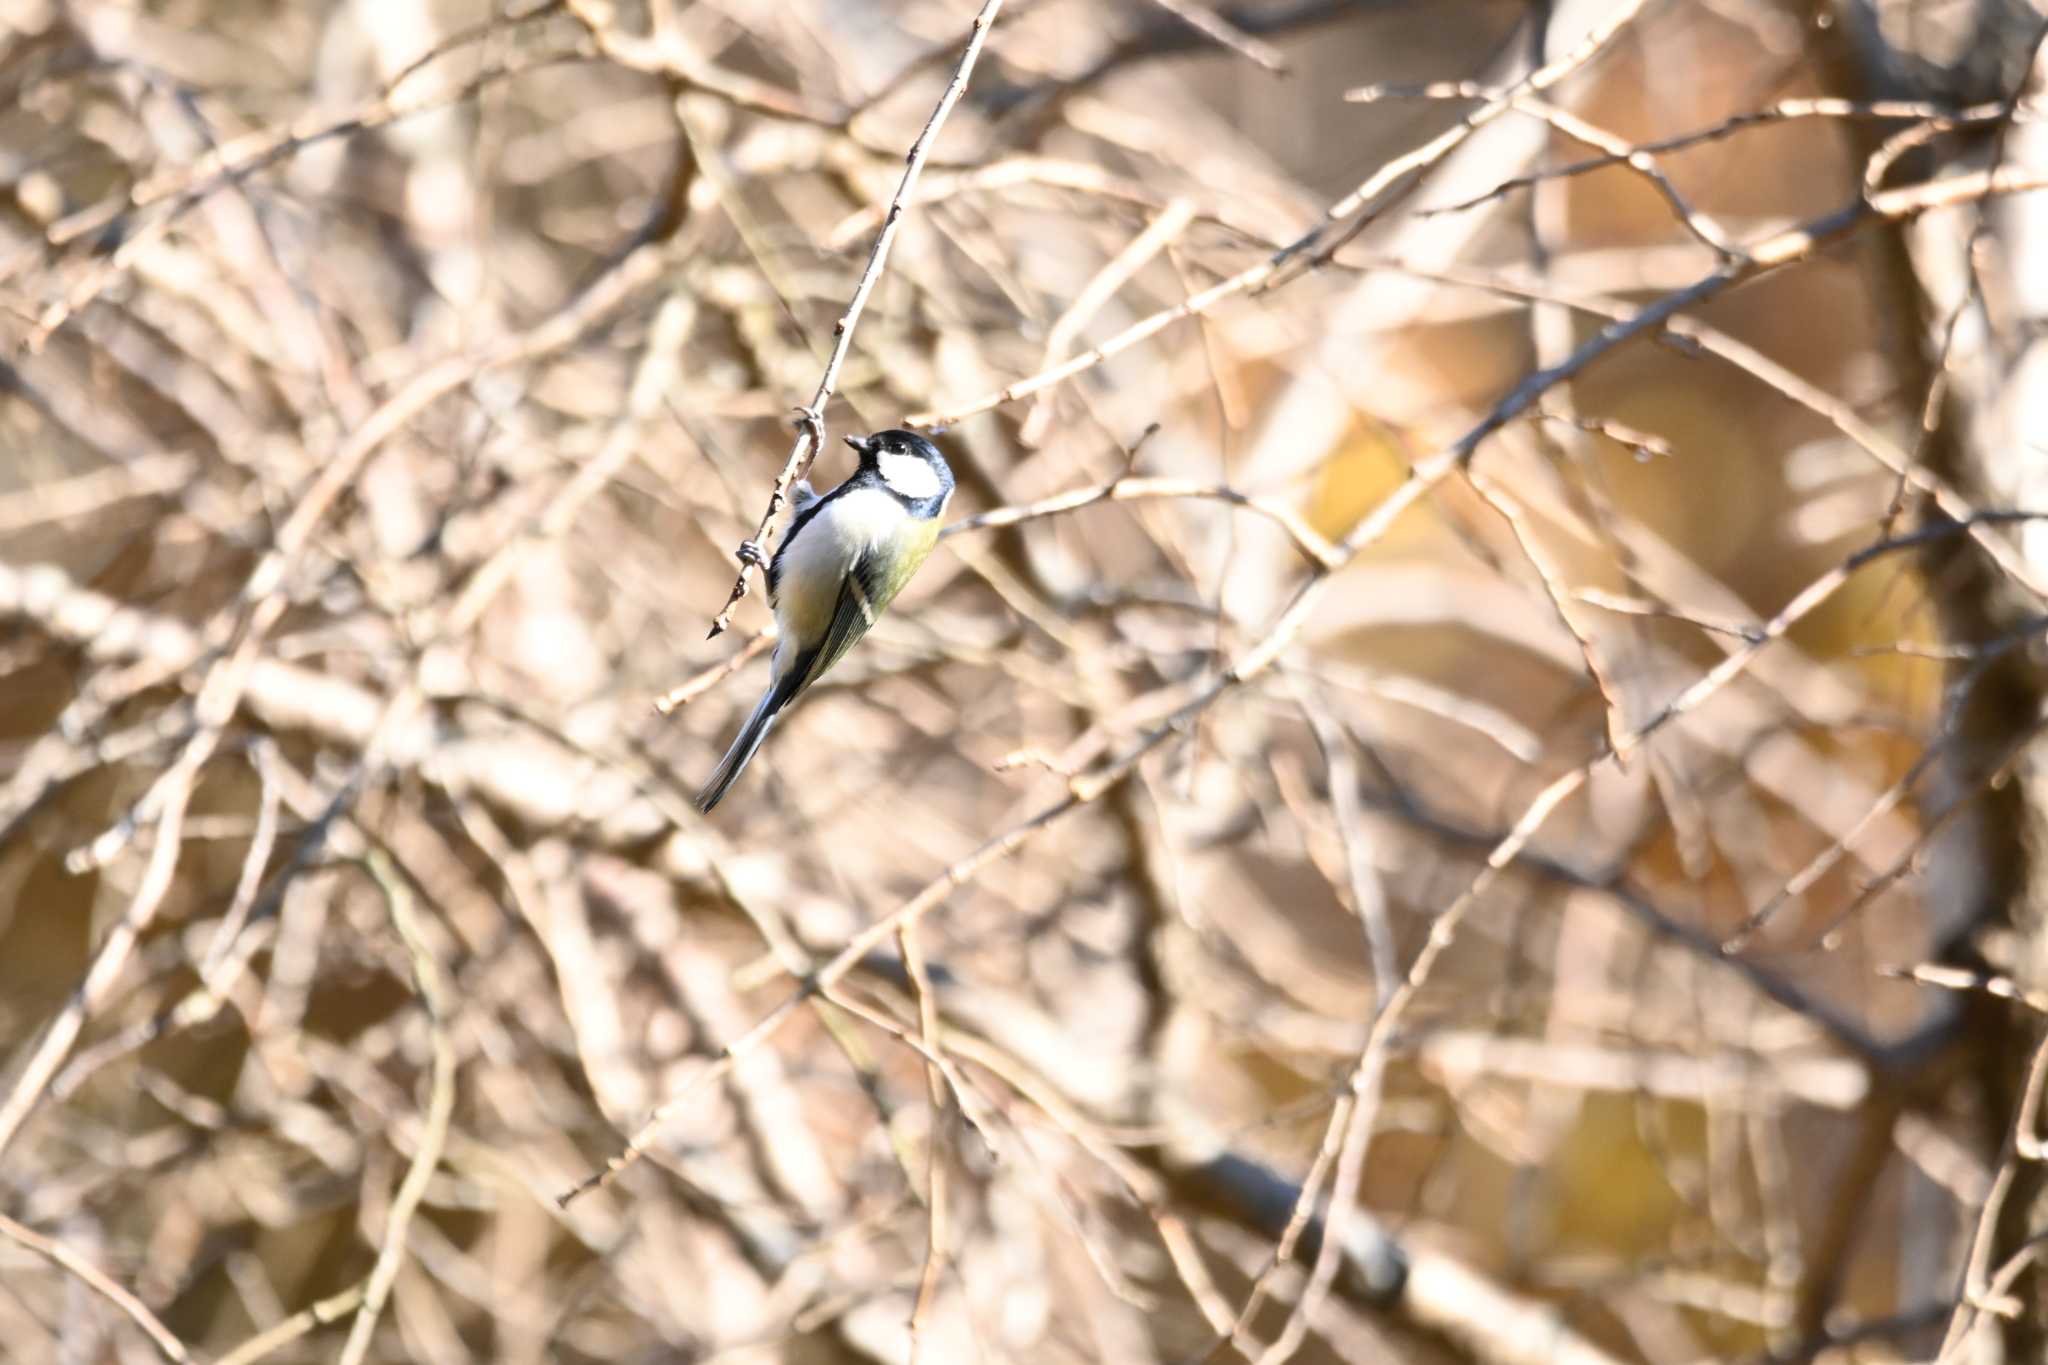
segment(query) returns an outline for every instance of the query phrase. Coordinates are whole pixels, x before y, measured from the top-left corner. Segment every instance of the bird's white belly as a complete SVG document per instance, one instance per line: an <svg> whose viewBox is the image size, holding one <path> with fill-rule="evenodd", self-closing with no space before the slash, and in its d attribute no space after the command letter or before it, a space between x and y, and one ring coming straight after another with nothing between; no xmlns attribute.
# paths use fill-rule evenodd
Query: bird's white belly
<svg viewBox="0 0 2048 1365"><path fill-rule="evenodd" d="M823 635L831 619L842 583L856 561L874 547L889 545L908 514L896 499L880 489L862 488L834 499L788 545L780 575L776 613L783 643L777 646L779 659L793 642L815 642Z"/></svg>

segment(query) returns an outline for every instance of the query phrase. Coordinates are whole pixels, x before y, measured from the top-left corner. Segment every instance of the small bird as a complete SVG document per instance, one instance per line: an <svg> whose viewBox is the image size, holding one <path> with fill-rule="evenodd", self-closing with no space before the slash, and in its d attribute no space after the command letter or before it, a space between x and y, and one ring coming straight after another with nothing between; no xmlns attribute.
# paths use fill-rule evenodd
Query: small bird
<svg viewBox="0 0 2048 1365"><path fill-rule="evenodd" d="M932 551L955 482L945 458L932 442L913 431L894 429L845 440L860 455L857 472L821 498L804 482L792 489L795 517L767 569L768 590L778 627L770 685L697 798L698 809L708 812L720 801L763 742L783 709L822 675L865 634Z"/></svg>

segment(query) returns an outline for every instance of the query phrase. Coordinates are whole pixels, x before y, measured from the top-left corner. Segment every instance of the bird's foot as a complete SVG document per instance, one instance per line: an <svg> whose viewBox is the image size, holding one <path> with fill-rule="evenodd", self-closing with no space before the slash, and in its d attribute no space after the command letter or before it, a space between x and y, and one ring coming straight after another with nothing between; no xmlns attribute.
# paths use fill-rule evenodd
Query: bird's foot
<svg viewBox="0 0 2048 1365"><path fill-rule="evenodd" d="M801 431L807 432L812 439L814 449L822 449L825 443L825 432L823 414L821 410L813 406L799 404L794 407L793 424Z"/></svg>

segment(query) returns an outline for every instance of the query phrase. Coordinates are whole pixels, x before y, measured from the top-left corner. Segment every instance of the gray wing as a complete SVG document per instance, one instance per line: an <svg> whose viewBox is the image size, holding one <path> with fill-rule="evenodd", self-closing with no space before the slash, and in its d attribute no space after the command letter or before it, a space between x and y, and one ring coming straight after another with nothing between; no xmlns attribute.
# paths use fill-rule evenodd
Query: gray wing
<svg viewBox="0 0 2048 1365"><path fill-rule="evenodd" d="M844 581L824 636L800 669L791 671L801 680L799 689L808 686L833 666L873 625L891 594L882 595L877 556L868 553L855 562Z"/></svg>

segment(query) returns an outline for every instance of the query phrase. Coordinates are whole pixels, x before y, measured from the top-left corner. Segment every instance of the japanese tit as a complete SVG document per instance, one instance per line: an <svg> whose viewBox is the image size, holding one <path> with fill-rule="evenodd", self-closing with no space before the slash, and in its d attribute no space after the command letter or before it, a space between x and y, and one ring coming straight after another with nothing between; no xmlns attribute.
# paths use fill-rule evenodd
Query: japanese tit
<svg viewBox="0 0 2048 1365"><path fill-rule="evenodd" d="M699 809L708 812L724 796L768 734L782 710L851 648L867 631L932 551L955 479L935 444L913 431L894 429L845 440L859 455L859 468L846 481L820 498L803 482L792 490L795 515L767 570L768 591L778 627L770 684L697 799Z"/></svg>

